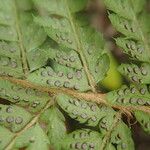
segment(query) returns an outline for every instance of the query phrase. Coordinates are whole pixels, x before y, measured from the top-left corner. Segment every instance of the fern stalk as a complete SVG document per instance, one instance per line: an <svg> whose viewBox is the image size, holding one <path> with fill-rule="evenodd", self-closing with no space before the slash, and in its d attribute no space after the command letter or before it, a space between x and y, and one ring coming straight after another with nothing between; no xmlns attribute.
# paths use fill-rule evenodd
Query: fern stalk
<svg viewBox="0 0 150 150"><path fill-rule="evenodd" d="M14 10L16 18L16 28L18 36L18 42L20 47L21 53L20 53L22 61L22 62L23 71L25 75L26 77L29 72L29 69L27 61L26 51L23 45L22 35L19 23L18 15L19 11L18 13L16 6L17 5L15 0L13 0L14 2Z"/></svg>
<svg viewBox="0 0 150 150"><path fill-rule="evenodd" d="M15 79L7 77L0 77L0 79L8 80L9 81L16 84L20 85L24 87L35 89L36 89L42 92L47 92L53 95L57 95L62 93L66 94L65 93L75 98L79 99L83 99L90 102L94 102L98 104L103 104L107 106L111 107L115 109L121 110L127 115L130 117L132 117L132 115L131 115L134 110L139 110L144 112L150 114L150 108L145 106L124 106L120 105L110 104L107 98L107 96L106 94L98 93L94 93L90 92L86 93L76 92L78 91L68 89L60 88L59 89L55 88L48 88L43 86L43 87L37 85L27 81L23 80Z"/></svg>

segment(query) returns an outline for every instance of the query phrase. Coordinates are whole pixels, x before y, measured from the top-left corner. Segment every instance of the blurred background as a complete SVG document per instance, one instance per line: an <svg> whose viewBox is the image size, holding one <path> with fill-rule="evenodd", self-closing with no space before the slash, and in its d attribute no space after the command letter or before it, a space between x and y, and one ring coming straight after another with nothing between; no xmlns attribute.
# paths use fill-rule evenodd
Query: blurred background
<svg viewBox="0 0 150 150"><path fill-rule="evenodd" d="M107 46L109 53L110 51L110 69L108 73L108 75L101 84L102 86L101 88L105 89L107 91L113 90L119 88L122 84L126 84L129 82L121 76L117 71L117 68L120 63L124 62L128 62L130 61L127 55L123 54L121 49L120 48L116 46L114 38L118 36L119 34L112 26L108 18L107 12L105 7L103 4L103 0L92 0L89 4L87 10L87 14L88 12L91 17L91 23L98 31L102 32L106 41L106 48ZM139 150L150 150L150 136L146 135L141 129L139 125L135 120L133 120L129 121L133 123L133 125L130 125L132 129L132 134L135 142L136 148L134 149ZM148 9L149 13L150 11L150 0L148 0L148 4L145 9Z"/></svg>

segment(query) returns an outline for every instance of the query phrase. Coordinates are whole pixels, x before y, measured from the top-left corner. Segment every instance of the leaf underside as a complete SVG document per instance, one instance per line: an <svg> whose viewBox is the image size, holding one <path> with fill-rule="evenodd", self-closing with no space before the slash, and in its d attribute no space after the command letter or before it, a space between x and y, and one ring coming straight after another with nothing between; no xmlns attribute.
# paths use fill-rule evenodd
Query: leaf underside
<svg viewBox="0 0 150 150"><path fill-rule="evenodd" d="M145 84L137 87L133 80L131 87L123 86L121 89L107 93L108 105L94 103L95 99L93 96L89 102L88 94L98 94L97 84L106 76L109 66L109 59L105 50L105 43L101 34L91 27L88 18L85 14L84 10L89 0L22 0L0 0L0 99L0 150L18 150L22 149L33 150L47 150L51 149L60 150L72 150L76 149L81 150L125 150L134 150L134 145L130 129L121 118L123 111L114 110L111 106L115 105L128 106L142 106L146 107L150 105L149 96L149 61L149 56L144 54L147 52L148 43L144 41L142 33L148 34L148 28L143 24L143 32L130 33L127 29L125 31L122 26L118 21L126 20L131 22L127 26L132 24L132 19L139 15L140 23L145 20L146 14L141 12L144 6L144 2L137 0L137 4L134 9L129 5L131 0L123 3L119 0L119 9L116 8L114 0L106 0L106 6L113 12L110 16L113 25L118 27L118 31L130 38L122 38L116 39L118 45L125 49L125 53L129 53L129 49L123 47L128 43L134 44L138 50L144 50L139 54L134 51L131 56L140 62L140 65L133 64L129 66L132 73L130 74L129 79L134 77L139 81L135 82ZM150 132L150 115L142 111L134 111L134 115L141 124L144 130L148 133ZM122 12L122 4L129 7L132 17ZM70 120L74 120L78 127L77 129L71 128L69 124ZM122 65L119 70L124 70L126 75L127 65ZM136 26L137 20L132 25Z"/></svg>
<svg viewBox="0 0 150 150"><path fill-rule="evenodd" d="M118 0L117 5L115 0L105 0L106 7L110 10L109 17L114 28L123 35L115 39L118 46L121 47L124 53L128 54L131 59L131 63L121 64L118 69L131 83L130 86L124 86L117 90L112 92L108 93L107 97L109 102L113 104L117 104L127 106L133 106L137 107L142 106L144 110L149 109L150 105L149 100L149 88L150 80L149 75L150 61L149 57L150 57L149 53L150 45L149 41L150 33L149 35L150 30L149 15L146 11L144 7L145 7L146 1L136 0L129 0L121 1L123 0ZM143 128L148 134L150 130L150 116L145 113L137 110L133 112L137 120L141 125L142 129Z"/></svg>

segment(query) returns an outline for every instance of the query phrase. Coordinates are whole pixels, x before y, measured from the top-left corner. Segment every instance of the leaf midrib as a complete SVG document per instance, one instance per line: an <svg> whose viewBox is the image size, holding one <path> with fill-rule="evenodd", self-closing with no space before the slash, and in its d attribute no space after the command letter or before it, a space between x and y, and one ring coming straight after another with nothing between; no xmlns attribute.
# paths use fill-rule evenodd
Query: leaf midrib
<svg viewBox="0 0 150 150"><path fill-rule="evenodd" d="M27 82L29 81L24 80L16 79L9 77L0 77L0 80L7 80L11 82L16 84L17 85L21 85L24 87L35 89L36 89L42 92L46 92L50 94L53 96L63 93L69 95L78 99L83 99L87 101L94 102L98 104L103 104L109 107L115 108L121 111L118 112L125 113L129 116L130 114L127 114L129 112L130 113L131 111L131 113L136 110L140 110L142 111L146 110L145 112L149 114L150 114L150 108L148 107L139 107L139 109L136 105L135 107L127 106L126 107L120 106L110 105L107 101L106 96L105 94L93 93L94 92L88 93L83 93L67 89L63 89L59 88L60 89L54 88L48 88L40 86L37 86L32 83ZM7 146L5 150L11 150L11 149L13 146L17 137L20 136L20 135L31 127L38 122L40 115L51 106L55 103L54 102L53 100L49 100L45 106L22 130L16 133L12 140ZM102 145L102 149L105 148L105 145L110 138L111 134L111 133L115 127L116 123L116 119L115 119L113 124L111 130L107 133ZM118 116L121 117L121 114ZM127 113L125 112L127 111Z"/></svg>
<svg viewBox="0 0 150 150"><path fill-rule="evenodd" d="M38 85L30 82L26 80L17 79L10 77L0 77L0 80L6 80L13 83L17 85L21 85L22 87L27 88L35 89L39 91L44 93L45 92L53 95L64 94L68 95L69 96L73 97L77 99L83 99L87 101L92 102L99 104L103 104L109 107L111 107L118 110L123 110L126 115L131 116L131 113L136 110L139 110L144 112L150 114L150 107L148 106L130 106L118 105L114 104L114 105L109 103L109 101L107 101L107 94L98 93L90 92L79 92L75 90L63 88L52 88Z"/></svg>
<svg viewBox="0 0 150 150"><path fill-rule="evenodd" d="M109 141L111 137L112 132L113 132L121 120L122 114L124 112L120 111L116 114L116 115L112 124L110 128L111 129L107 131L105 135L101 144L100 150L105 150L105 148L107 145L107 144Z"/></svg>
<svg viewBox="0 0 150 150"><path fill-rule="evenodd" d="M18 14L19 14L18 10L16 6L17 6L16 1L17 0L13 0L14 4L13 7L14 5L15 20L15 25L18 37L18 41L20 49L20 54L22 65L23 71L25 76L27 76L29 72L29 69L27 59L26 51L24 46L23 41L21 30L19 22L19 18Z"/></svg>
<svg viewBox="0 0 150 150"><path fill-rule="evenodd" d="M91 74L88 68L88 64L85 56L83 51L83 47L79 39L81 38L77 35L79 35L78 30L74 22L74 20L71 14L70 9L69 9L67 0L64 0L65 2L68 15L70 23L74 33L75 38L77 45L77 50L80 56L81 61L83 65L83 67L87 76L89 83L93 92L96 93L96 87L95 89L96 84L94 80L94 78Z"/></svg>

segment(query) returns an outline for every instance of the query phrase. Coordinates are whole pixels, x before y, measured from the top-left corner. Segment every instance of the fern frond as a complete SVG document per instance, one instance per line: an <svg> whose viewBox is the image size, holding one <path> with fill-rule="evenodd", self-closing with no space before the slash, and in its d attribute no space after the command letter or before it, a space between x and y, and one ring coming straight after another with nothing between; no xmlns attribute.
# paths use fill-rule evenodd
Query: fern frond
<svg viewBox="0 0 150 150"><path fill-rule="evenodd" d="M57 101L59 105L63 110L67 112L70 117L74 119L80 121L78 122L83 123L89 126L97 126L102 118L109 117L108 115L110 115L110 120L113 120L113 117L115 113L111 108L103 106L104 105L99 106L91 102L89 102L82 100L73 98L63 94L61 94L57 96Z"/></svg>
<svg viewBox="0 0 150 150"><path fill-rule="evenodd" d="M65 123L65 118L58 108L57 108L54 106L50 108L44 112L41 116L41 120L45 122L48 126L47 127L47 131L50 144L53 149L60 150L62 149L61 143L65 142L64 141L64 139L67 134L67 129ZM57 138L57 142L56 140Z"/></svg>
<svg viewBox="0 0 150 150"><path fill-rule="evenodd" d="M150 134L150 116L147 114L141 111L135 111L135 116L137 120L141 125L143 129L146 133Z"/></svg>
<svg viewBox="0 0 150 150"><path fill-rule="evenodd" d="M6 128L2 126L0 126L0 134L1 132L0 137L1 140L0 149L4 149L6 146L7 145L8 145L13 138L14 136L15 135ZM5 137L6 135L7 137L8 138Z"/></svg>
<svg viewBox="0 0 150 150"><path fill-rule="evenodd" d="M33 149L38 144L35 144L39 142L43 143L41 145L36 148L39 149L43 147L46 150L50 149L48 147L49 142L43 130L38 124L39 119L41 115L46 110L52 105L52 101L49 101L40 111L37 115L31 114L24 109L20 107L13 105L6 106L1 104L1 107L0 107L3 111L0 114L3 118L0 120L1 126L0 126L2 131L3 130L2 138L0 146L1 149L9 150L14 149L22 148L26 147L30 149ZM4 139L3 137L5 137L5 134L9 134L8 139L6 138Z"/></svg>
<svg viewBox="0 0 150 150"><path fill-rule="evenodd" d="M103 79L108 69L108 57L104 55L103 57L104 49L104 43L102 37L102 36L89 26L87 20L85 20L85 17L81 14L76 13L72 10L74 6L72 5L70 1L66 0L59 1L45 1L33 0L37 8L38 6L39 12L42 11L39 16L35 17L35 21L40 25L44 27L45 30L49 37L50 37L62 46L67 48L67 49L71 51L72 50L76 51L80 60L83 65L82 67L84 70L88 80L89 84L92 88L93 91L95 91L95 87L96 83ZM74 5L79 2L78 1L74 1ZM62 63L63 66L66 63ZM81 2L79 3L85 3L83 2L85 1ZM50 7L46 7L48 6L48 3ZM66 59L68 58L63 57Z"/></svg>
<svg viewBox="0 0 150 150"><path fill-rule="evenodd" d="M28 107L28 110L32 112L37 112L46 104L49 99L49 95L46 93L42 93L36 90L28 88L25 88L21 86L17 85L5 80L0 79L0 92L1 98L9 100L11 103L24 107Z"/></svg>
<svg viewBox="0 0 150 150"><path fill-rule="evenodd" d="M149 15L145 12L144 7L146 2L145 0L141 1L137 0L136 1L128 0L124 0L126 1L119 0L116 6L116 1L112 0L105 0L105 5L106 3L107 8L113 12L109 14L109 17L113 25L117 30L118 31L124 35L120 38L117 38L116 41L117 45L121 47L125 53L126 53L133 59L142 62L147 62L149 66L149 49L150 47L148 39L149 37L149 24L147 21L149 17ZM121 73L125 75L126 76L128 76L127 73L126 69L128 69L128 66L124 66L120 68L122 68ZM133 74L132 78L136 78L137 75L133 76L135 75ZM138 81L138 82L143 83L142 81ZM131 72L130 76L133 73Z"/></svg>
<svg viewBox="0 0 150 150"><path fill-rule="evenodd" d="M51 67L42 68L29 75L28 80L34 83L36 83L44 86L51 87L55 87L59 88L60 87L69 88L82 91L86 91L86 90L90 89L85 73L83 69L81 70L74 70L74 69L63 66L60 65L55 63L54 65L53 63L53 68Z"/></svg>
<svg viewBox="0 0 150 150"><path fill-rule="evenodd" d="M100 149L102 150L106 148L108 143L108 142L116 145L116 149L124 149L133 150L134 148L133 139L132 141L131 133L129 129L124 122L121 121L121 116L122 112L118 112L114 117L112 122L109 125L106 131L105 132L104 136ZM106 125L106 118L104 122L102 119L103 123L102 121L103 127L105 123Z"/></svg>
<svg viewBox="0 0 150 150"><path fill-rule="evenodd" d="M124 86L118 90L111 92L107 94L108 100L109 102L117 105L130 106L134 106L137 108L140 106L144 107L141 109L149 111L150 110L149 97L149 69L150 65L149 58L150 57L149 52L150 45L149 44L149 25L148 19L149 15L144 9L146 2L145 0L142 1L138 0L132 1L134 0L123 0L125 1L119 0L117 2L117 6L115 0L105 0L106 7L113 12L110 12L109 17L113 25L117 30L118 31L123 34L122 36L116 39L116 44L122 48L125 53L129 55L132 59L136 61L136 64L123 64L119 67L119 71L129 79L134 85L130 85L130 87ZM133 112L137 120L141 125L144 130L148 133L149 133L149 115L141 111L137 111L139 110Z"/></svg>
<svg viewBox="0 0 150 150"><path fill-rule="evenodd" d="M28 10L25 11L20 9L22 8L21 2L13 0L1 0L0 3L1 3L0 10L1 10L0 15L0 46L0 74L3 75L18 77L22 77L26 76L29 72L34 70L42 66L46 63L44 59L38 55L42 55L41 51L39 51L38 47L42 44L46 37L46 34L45 34L43 29L38 27L33 21L33 19L31 11L32 11L30 7L28 5ZM40 59L39 63L35 63L37 59ZM30 2L24 2L25 4L30 5ZM31 56L28 58L29 54ZM35 36L35 32L37 33Z"/></svg>
<svg viewBox="0 0 150 150"><path fill-rule="evenodd" d="M112 103L117 104L121 104L127 106L125 105L131 106L135 105L136 106L150 106L149 93L150 95L149 91L150 93L149 88L149 86L143 85L136 87L138 86L132 85L130 87L126 86L121 86L123 87L115 91L111 92L108 94L107 94L109 102Z"/></svg>
<svg viewBox="0 0 150 150"><path fill-rule="evenodd" d="M127 76L127 77L131 82L135 83L148 84L150 83L149 78L150 64L146 63L143 63L139 65L133 64L124 64L120 65L120 67L118 69L120 72L126 76Z"/></svg>
<svg viewBox="0 0 150 150"><path fill-rule="evenodd" d="M22 134L16 138L15 144L14 148L18 148L16 149L20 148L25 147L29 149L30 150L34 149L41 150L41 149L48 150L49 148L49 140L47 136L43 130L40 126L41 125L37 124L35 125L27 130L27 131Z"/></svg>
<svg viewBox="0 0 150 150"><path fill-rule="evenodd" d="M89 129L84 129L82 130L78 130L71 133L65 138L63 143L62 144L62 149L68 150L75 149L94 149L98 150L101 144L102 139L102 135L99 133L95 131L93 131ZM111 148L113 147L110 143L108 147Z"/></svg>
<svg viewBox="0 0 150 150"><path fill-rule="evenodd" d="M79 149L92 150L104 149L111 150L118 150L123 149L134 150L134 146L130 129L121 118L123 113L130 115L133 113L146 132L149 132L149 89L147 85L141 85L137 88L133 83L133 87L123 87L122 89L106 94L99 93L98 86L98 82L105 77L109 67L109 61L105 47L105 43L101 34L90 26L88 19L83 11L87 4L88 0L33 0L33 2L29 0L0 0L0 95L0 150L17 150L21 149L34 150L50 150L48 149L63 150ZM142 21L146 21L146 13L141 11L145 3L138 0L131 10L130 1L119 2L119 10L113 0L105 0L109 8L117 14L110 14L113 23L125 37L116 40L118 44L122 47L126 46L125 50L127 53L134 47L135 51L132 54L133 58L143 63L136 65L130 65L132 72L129 77L135 76L140 83L149 84L149 56L143 53L144 46L144 52L148 52L148 42L145 40L149 31ZM132 15L124 14L121 8L125 5L129 6L126 11L131 12ZM68 128L69 121L73 119L78 127ZM130 97L136 98L137 104L130 103ZM126 98L125 104L117 100L120 98ZM123 26L121 23L127 20L127 25ZM134 87L137 91L136 95L131 88ZM143 52L138 55L135 49ZM134 27L137 27L138 32L134 32ZM127 46L128 41L131 45ZM139 19L139 25L136 24ZM124 66L126 73L126 64ZM144 118L140 116L144 114Z"/></svg>
<svg viewBox="0 0 150 150"><path fill-rule="evenodd" d="M29 113L23 109L14 105L11 105L9 106L1 104L0 106L1 110L0 115L1 113L1 125L6 127L9 128L12 132L16 132L23 128L30 120L33 117L29 114L31 113ZM22 117L23 115L23 119Z"/></svg>

